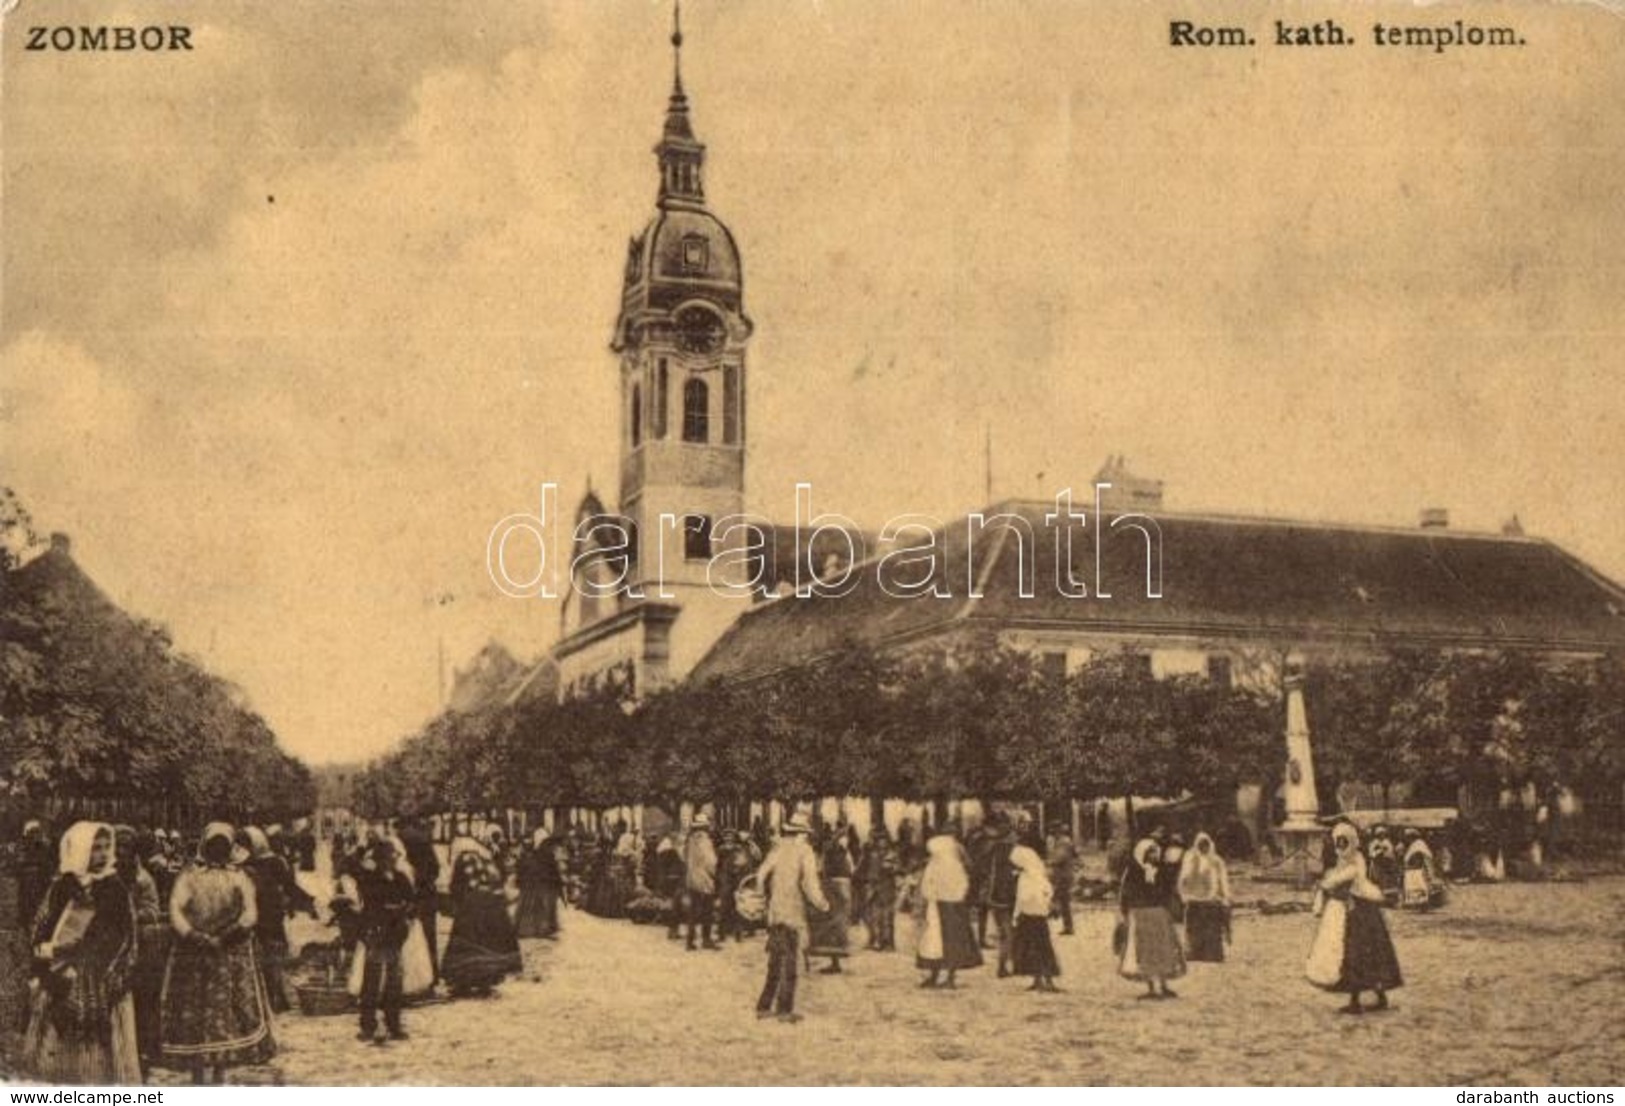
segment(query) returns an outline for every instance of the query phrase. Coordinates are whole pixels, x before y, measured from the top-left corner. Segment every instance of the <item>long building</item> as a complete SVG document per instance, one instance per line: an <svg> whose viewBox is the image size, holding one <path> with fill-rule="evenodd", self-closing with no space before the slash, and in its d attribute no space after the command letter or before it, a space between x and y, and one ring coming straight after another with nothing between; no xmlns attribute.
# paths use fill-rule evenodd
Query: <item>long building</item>
<svg viewBox="0 0 1625 1106"><path fill-rule="evenodd" d="M1199 671L1227 681L1268 658L1411 645L1585 656L1625 647L1625 590L1564 550L1511 526L1497 534L1452 530L1442 509L1424 511L1416 528L1395 528L1167 511L1161 482L1134 475L1121 457L1108 458L1075 513L1042 502L1004 501L930 532L844 534L760 521L728 527L744 514L752 321L746 314L742 252L733 234L711 208L704 187L705 146L697 139L680 71L681 35L675 32L676 72L656 153L658 180L654 215L628 244L620 311L611 336L619 377L604 397L621 409L618 499L612 508L589 489L578 506L575 584L564 605L562 635L543 668L561 694L607 680L641 691L692 678L747 679L826 655L851 639L896 648L936 647L973 634L1041 652L1049 664L1070 668L1105 648L1135 650L1157 674Z"/></svg>

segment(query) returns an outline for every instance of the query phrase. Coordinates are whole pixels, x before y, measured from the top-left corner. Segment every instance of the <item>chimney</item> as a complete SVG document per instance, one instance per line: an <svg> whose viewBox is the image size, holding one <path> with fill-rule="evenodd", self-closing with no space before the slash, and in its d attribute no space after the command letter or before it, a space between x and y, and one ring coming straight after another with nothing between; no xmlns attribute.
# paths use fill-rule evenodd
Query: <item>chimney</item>
<svg viewBox="0 0 1625 1106"><path fill-rule="evenodd" d="M50 536L50 551L65 556L71 555L71 541L68 534L61 532L53 532Z"/></svg>
<svg viewBox="0 0 1625 1106"><path fill-rule="evenodd" d="M1447 508L1437 507L1423 508L1420 513L1419 526L1424 529L1444 529L1449 527L1449 516Z"/></svg>
<svg viewBox="0 0 1625 1106"><path fill-rule="evenodd" d="M1134 475L1128 467L1126 455L1110 455L1094 476L1094 485L1111 485L1104 489L1097 489L1103 509L1117 511L1158 511L1162 508L1164 481Z"/></svg>
<svg viewBox="0 0 1625 1106"><path fill-rule="evenodd" d="M1502 530L1503 535L1511 537L1522 537L1525 533L1518 515L1514 514L1507 520L1503 523Z"/></svg>

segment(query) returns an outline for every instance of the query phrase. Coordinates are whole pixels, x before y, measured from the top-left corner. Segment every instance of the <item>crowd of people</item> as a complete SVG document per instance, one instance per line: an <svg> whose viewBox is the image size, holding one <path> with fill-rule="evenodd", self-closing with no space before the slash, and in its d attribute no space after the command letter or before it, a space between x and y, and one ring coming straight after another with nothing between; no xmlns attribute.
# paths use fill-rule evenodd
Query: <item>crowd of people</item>
<svg viewBox="0 0 1625 1106"><path fill-rule="evenodd" d="M967 829L954 821L922 830L905 820L894 834L879 823L864 837L844 822L817 824L800 809L776 828L714 829L703 811L684 830L646 836L621 823L595 834L578 825L556 834L542 828L513 843L498 826L452 837L444 872L426 823L412 821L334 836L325 904L334 936L291 952L286 923L299 912L318 917L318 901L294 874L316 868L307 829L210 824L190 840L175 832L77 821L53 845L36 822L25 829L18 869L19 905L30 933L34 967L24 1061L31 1074L56 1083L137 1082L154 1064L190 1072L195 1082L223 1081L226 1068L269 1061L276 1051L275 1019L290 1009L288 967L354 996L362 1042L407 1040L403 1009L443 985L450 999L486 996L521 968L520 938L559 940L564 908L660 924L689 951L715 950L765 931L768 963L756 1013L794 1023L798 978L820 960L822 974L839 975L860 928L869 951L895 951L899 914L912 923L921 988L953 989L959 973L993 963L997 975L1029 978L1032 992L1059 993L1060 962L1052 935L1071 936L1079 854L1064 826L1044 834L1031 816L997 811ZM1107 861L1119 918L1113 936L1118 975L1145 985L1144 999L1171 999L1190 962L1223 962L1231 937L1232 889L1227 861L1209 833L1185 839L1160 827L1128 848L1108 847ZM1318 920L1305 972L1312 984L1348 995L1347 1011L1384 1008L1403 980L1382 912L1385 907L1435 908L1444 894L1428 843L1412 830L1396 841L1380 826L1364 841L1355 825L1333 826L1314 907ZM442 909L452 914L444 950L437 942Z"/></svg>
<svg viewBox="0 0 1625 1106"><path fill-rule="evenodd" d="M221 1081L226 1067L265 1062L275 1051L273 1016L288 1007L281 970L288 948L286 918L295 911L316 911L292 871L306 860L304 825L290 832L212 823L190 841L175 831L81 821L68 826L54 846L37 821L26 825L17 855L19 927L29 935L33 969L23 1055L28 1072L55 1083L139 1083L152 1065L190 1070L196 1082Z"/></svg>

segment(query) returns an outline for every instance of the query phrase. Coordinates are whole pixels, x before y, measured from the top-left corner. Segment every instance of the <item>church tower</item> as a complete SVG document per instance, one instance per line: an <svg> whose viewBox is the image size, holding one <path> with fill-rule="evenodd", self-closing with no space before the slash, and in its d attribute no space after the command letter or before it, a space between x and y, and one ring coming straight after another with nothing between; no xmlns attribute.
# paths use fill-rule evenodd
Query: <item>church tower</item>
<svg viewBox="0 0 1625 1106"><path fill-rule="evenodd" d="M743 311L741 258L734 237L707 205L704 188L705 146L695 137L681 75L680 12L673 15L674 82L656 155L659 177L655 216L629 244L620 311L611 345L619 360L621 420L619 505L633 532L632 583L646 600L675 602L683 610L674 629L671 660L674 674L687 670L685 653L704 648L741 612L743 600L716 596L708 584L707 569L724 546L743 547L740 534L712 541L717 522L743 512L745 443L746 349L753 326ZM745 574L741 557L723 557L711 571L715 582L743 583Z"/></svg>

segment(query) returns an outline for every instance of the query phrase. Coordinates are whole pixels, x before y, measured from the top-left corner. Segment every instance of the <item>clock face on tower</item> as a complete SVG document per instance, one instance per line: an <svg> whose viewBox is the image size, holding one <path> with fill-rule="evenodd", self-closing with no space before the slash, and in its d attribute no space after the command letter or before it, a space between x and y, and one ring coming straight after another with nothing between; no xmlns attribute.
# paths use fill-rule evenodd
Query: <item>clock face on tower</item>
<svg viewBox="0 0 1625 1106"><path fill-rule="evenodd" d="M677 312L674 321L675 341L681 351L689 353L714 353L721 349L725 336L723 320L714 312L701 306L688 306Z"/></svg>

